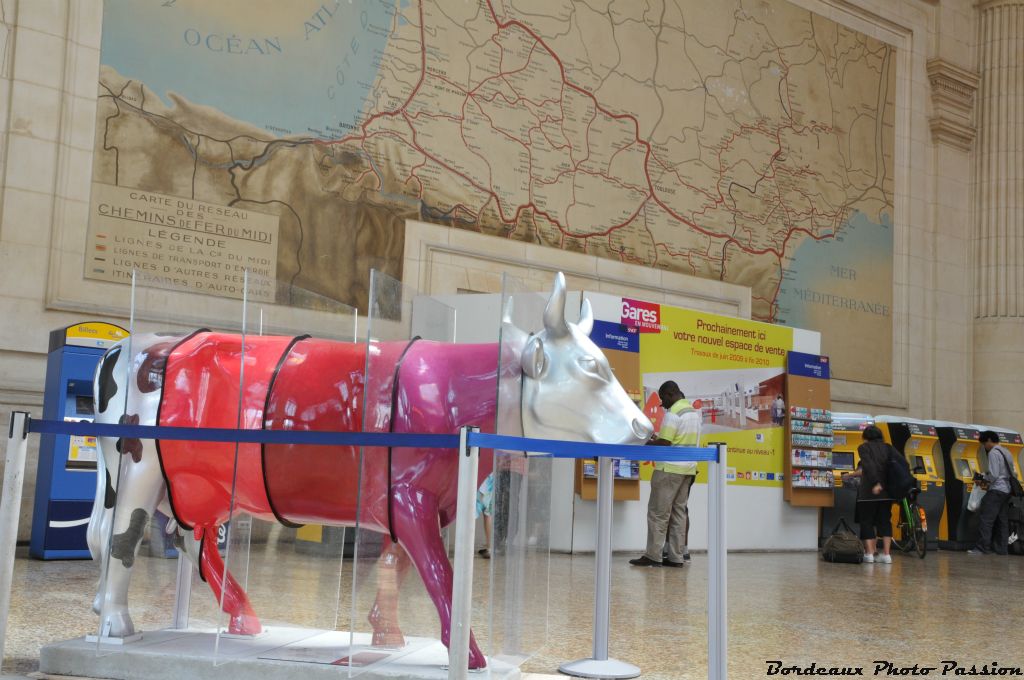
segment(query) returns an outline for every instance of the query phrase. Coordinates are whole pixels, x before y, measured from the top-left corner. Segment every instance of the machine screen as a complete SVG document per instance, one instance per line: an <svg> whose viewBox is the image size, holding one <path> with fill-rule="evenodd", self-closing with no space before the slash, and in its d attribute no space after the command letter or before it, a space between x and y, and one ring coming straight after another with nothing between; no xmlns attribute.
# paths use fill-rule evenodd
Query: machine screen
<svg viewBox="0 0 1024 680"><path fill-rule="evenodd" d="M925 464L924 456L914 456L914 463L912 472L916 474L927 474L927 468Z"/></svg>
<svg viewBox="0 0 1024 680"><path fill-rule="evenodd" d="M973 474L971 470L969 462L965 459L956 459L956 463L958 472L958 476L962 478L972 478Z"/></svg>
<svg viewBox="0 0 1024 680"><path fill-rule="evenodd" d="M86 395L76 395L75 400L75 414L81 416L89 416L93 415L93 397Z"/></svg>
<svg viewBox="0 0 1024 680"><path fill-rule="evenodd" d="M839 470L854 470L854 452L841 452L833 451L832 455L833 459L833 468Z"/></svg>

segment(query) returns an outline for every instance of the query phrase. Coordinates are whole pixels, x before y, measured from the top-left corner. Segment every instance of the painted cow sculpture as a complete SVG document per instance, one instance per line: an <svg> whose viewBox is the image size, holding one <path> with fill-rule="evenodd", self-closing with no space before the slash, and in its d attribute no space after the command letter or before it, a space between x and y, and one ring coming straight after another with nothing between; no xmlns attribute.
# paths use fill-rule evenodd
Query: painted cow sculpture
<svg viewBox="0 0 1024 680"><path fill-rule="evenodd" d="M229 633L257 634L262 627L242 588L226 571L216 548L218 528L238 512L294 526L309 523L367 528L386 535L381 563L399 583L411 560L438 610L444 645L449 645L452 570L438 529L454 521L458 459L451 450L410 448L372 451L361 458L358 447L240 444L229 443L99 439L103 457L89 532L90 547L105 574L94 602L105 635L122 638L134 632L127 601L130 572L146 525L156 508L175 519L178 545L191 557L230 617ZM150 425L312 431L373 431L453 433L466 424L494 430L498 383L498 344L460 345L431 342L344 343L307 337L251 337L198 331L189 335L138 335L110 348L96 371L97 421ZM649 438L653 427L613 377L605 357L588 337L594 320L586 302L578 325L565 322L565 278L559 273L544 313L544 331L530 336L505 323L502 365L523 394L513 396L524 435L609 443L639 443ZM375 645L394 646L404 642L397 621L397 598L393 589L380 589L369 617ZM484 667L485 659L471 636L470 668ZM365 379L367 350L374 379Z"/></svg>

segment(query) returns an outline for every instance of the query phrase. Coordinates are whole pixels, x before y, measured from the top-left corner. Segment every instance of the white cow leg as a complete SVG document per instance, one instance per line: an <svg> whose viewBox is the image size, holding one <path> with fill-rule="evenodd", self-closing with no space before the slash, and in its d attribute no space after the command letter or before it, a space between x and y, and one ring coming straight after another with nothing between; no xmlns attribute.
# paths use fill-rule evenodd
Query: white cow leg
<svg viewBox="0 0 1024 680"><path fill-rule="evenodd" d="M106 576L101 593L101 635L111 637L125 637L134 634L134 626L129 613L127 599L131 572L142 538L159 499L164 481L159 466L153 441L144 441L144 454L137 463L129 455L122 458L121 473L117 488L117 497L113 515L113 522L109 553L106 558L107 564Z"/></svg>

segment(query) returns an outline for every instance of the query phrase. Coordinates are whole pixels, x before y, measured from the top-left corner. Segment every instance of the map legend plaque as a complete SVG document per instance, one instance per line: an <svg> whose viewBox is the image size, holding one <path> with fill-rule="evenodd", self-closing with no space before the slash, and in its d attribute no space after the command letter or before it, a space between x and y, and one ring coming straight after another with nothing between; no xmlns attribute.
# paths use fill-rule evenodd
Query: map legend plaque
<svg viewBox="0 0 1024 680"><path fill-rule="evenodd" d="M150 284L168 288L241 299L245 288L245 270L250 272L250 297L255 300L274 301L276 288L278 216L102 183L93 183L86 257L86 278L130 284L135 270Z"/></svg>

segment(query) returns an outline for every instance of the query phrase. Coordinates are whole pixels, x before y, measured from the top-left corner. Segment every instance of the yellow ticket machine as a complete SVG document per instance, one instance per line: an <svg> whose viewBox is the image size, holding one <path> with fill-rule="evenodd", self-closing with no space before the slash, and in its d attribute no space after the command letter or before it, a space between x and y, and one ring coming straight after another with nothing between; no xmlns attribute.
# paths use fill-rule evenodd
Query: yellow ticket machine
<svg viewBox="0 0 1024 680"><path fill-rule="evenodd" d="M928 525L927 532L929 547L938 547L938 530L945 512L945 468L936 428L925 421L913 419L902 416L876 416L875 423L881 430L886 440L905 456L921 490L917 498L918 505L925 510ZM894 519L898 517L894 509Z"/></svg>
<svg viewBox="0 0 1024 680"><path fill-rule="evenodd" d="M843 485L842 477L847 473L854 471L859 463L857 448L863 441L862 433L865 428L873 423L873 418L869 414L851 413L832 413L833 444L832 452L835 500L833 506L822 508L819 536L819 543L830 536L840 519L845 519L853 529L857 491L856 487Z"/></svg>
<svg viewBox="0 0 1024 680"><path fill-rule="evenodd" d="M938 529L939 548L953 550L965 550L975 545L978 538L978 515L967 510L969 496L974 486L973 476L983 471L981 455L984 451L978 440L979 431L974 426L941 421L928 421L936 428L942 452L945 474L946 514Z"/></svg>

